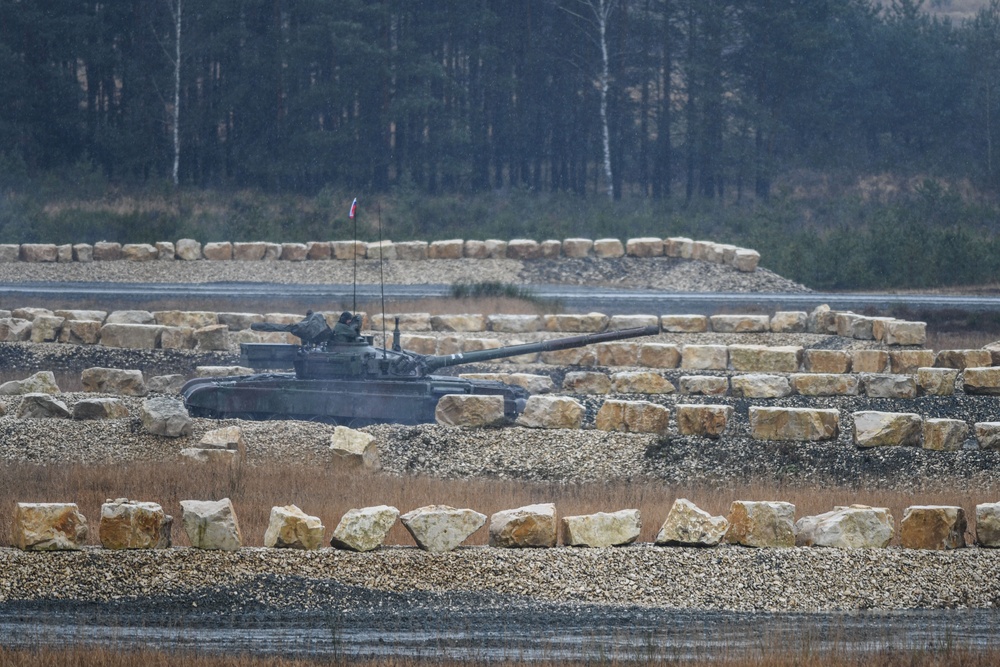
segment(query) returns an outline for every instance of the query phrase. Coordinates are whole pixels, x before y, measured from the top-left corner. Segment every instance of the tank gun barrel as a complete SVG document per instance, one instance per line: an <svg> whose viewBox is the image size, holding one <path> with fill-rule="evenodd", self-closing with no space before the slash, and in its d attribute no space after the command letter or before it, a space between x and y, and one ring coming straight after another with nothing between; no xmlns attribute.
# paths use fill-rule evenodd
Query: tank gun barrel
<svg viewBox="0 0 1000 667"><path fill-rule="evenodd" d="M607 342L660 334L659 326L651 325L644 327L637 327L591 334L587 334L532 343L521 344L448 355L429 355L423 358L424 366L428 372L445 367L463 364L474 363L540 352L547 352L580 347L603 342Z"/></svg>

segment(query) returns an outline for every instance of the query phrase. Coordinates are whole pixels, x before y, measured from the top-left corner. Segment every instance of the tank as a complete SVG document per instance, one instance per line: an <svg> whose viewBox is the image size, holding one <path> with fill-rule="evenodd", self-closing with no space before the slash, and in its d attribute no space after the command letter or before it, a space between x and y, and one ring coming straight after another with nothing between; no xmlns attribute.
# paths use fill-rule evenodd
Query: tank
<svg viewBox="0 0 1000 667"><path fill-rule="evenodd" d="M513 420L521 413L530 394L521 387L499 382L433 374L439 369L527 354L581 347L591 344L659 334L658 326L639 327L446 355L427 355L401 349L397 317L390 349L375 347L372 336L361 336L359 319L346 311L332 329L321 314L309 312L304 320L290 325L259 323L252 325L253 330L287 332L299 338L302 344L241 344L242 364L258 372L294 368L294 372L261 372L250 375L192 379L180 391L191 416L214 418L236 418L257 420L292 419L358 426L376 423L433 424L438 400L446 394L502 395L506 418Z"/></svg>

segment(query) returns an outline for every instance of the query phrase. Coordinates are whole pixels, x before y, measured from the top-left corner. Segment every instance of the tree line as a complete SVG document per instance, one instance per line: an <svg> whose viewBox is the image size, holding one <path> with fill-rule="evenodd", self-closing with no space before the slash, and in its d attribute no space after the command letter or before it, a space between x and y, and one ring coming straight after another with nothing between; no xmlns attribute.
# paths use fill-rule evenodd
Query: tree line
<svg viewBox="0 0 1000 667"><path fill-rule="evenodd" d="M169 179L194 187L239 186L314 194L327 186L380 192L400 185L425 194L482 192L500 188L663 199L768 197L777 176L795 169L916 172L971 180L987 190L1000 186L1000 0L992 0L974 17L958 25L931 17L916 0L463 0L118 0L0 0L0 168L36 174L92 163L114 182L139 183Z"/></svg>

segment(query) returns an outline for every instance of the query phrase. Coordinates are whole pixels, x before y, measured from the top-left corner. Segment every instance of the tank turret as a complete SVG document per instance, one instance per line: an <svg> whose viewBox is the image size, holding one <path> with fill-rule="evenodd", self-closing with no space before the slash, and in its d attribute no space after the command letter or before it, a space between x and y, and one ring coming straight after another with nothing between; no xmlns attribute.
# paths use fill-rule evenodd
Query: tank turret
<svg viewBox="0 0 1000 667"><path fill-rule="evenodd" d="M522 409L529 394L520 387L494 382L433 375L434 371L447 367L542 352L582 347L591 344L659 334L657 326L639 327L446 355L427 355L401 349L397 318L392 348L374 346L372 336L361 336L359 318L346 311L332 329L322 314L309 312L301 322L285 325L255 322L253 330L290 333L299 338L302 344L241 344L241 362L255 370L294 369L294 373L263 373L247 376L191 380L181 391L191 414L212 417L240 417L256 419L295 418L353 424L380 422L419 423L433 422L437 399L446 394L488 394L504 396L507 416L513 420Z"/></svg>

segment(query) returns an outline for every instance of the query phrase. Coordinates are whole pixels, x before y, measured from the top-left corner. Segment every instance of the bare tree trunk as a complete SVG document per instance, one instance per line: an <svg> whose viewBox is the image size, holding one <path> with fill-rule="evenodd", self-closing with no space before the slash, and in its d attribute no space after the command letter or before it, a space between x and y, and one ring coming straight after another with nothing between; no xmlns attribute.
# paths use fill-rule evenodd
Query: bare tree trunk
<svg viewBox="0 0 1000 667"><path fill-rule="evenodd" d="M599 81L600 87L600 116L602 129L603 163L608 195L610 199L614 200L614 185L610 149L610 136L607 109L610 79L609 56L607 42L607 23L615 0L597 0L591 4L597 23L602 60L602 67Z"/></svg>
<svg viewBox="0 0 1000 667"><path fill-rule="evenodd" d="M177 0L175 16L175 50L173 125L173 139L174 155L172 173L173 182L175 186L179 185L180 137L179 129L180 111L181 65L182 5L182 0Z"/></svg>

